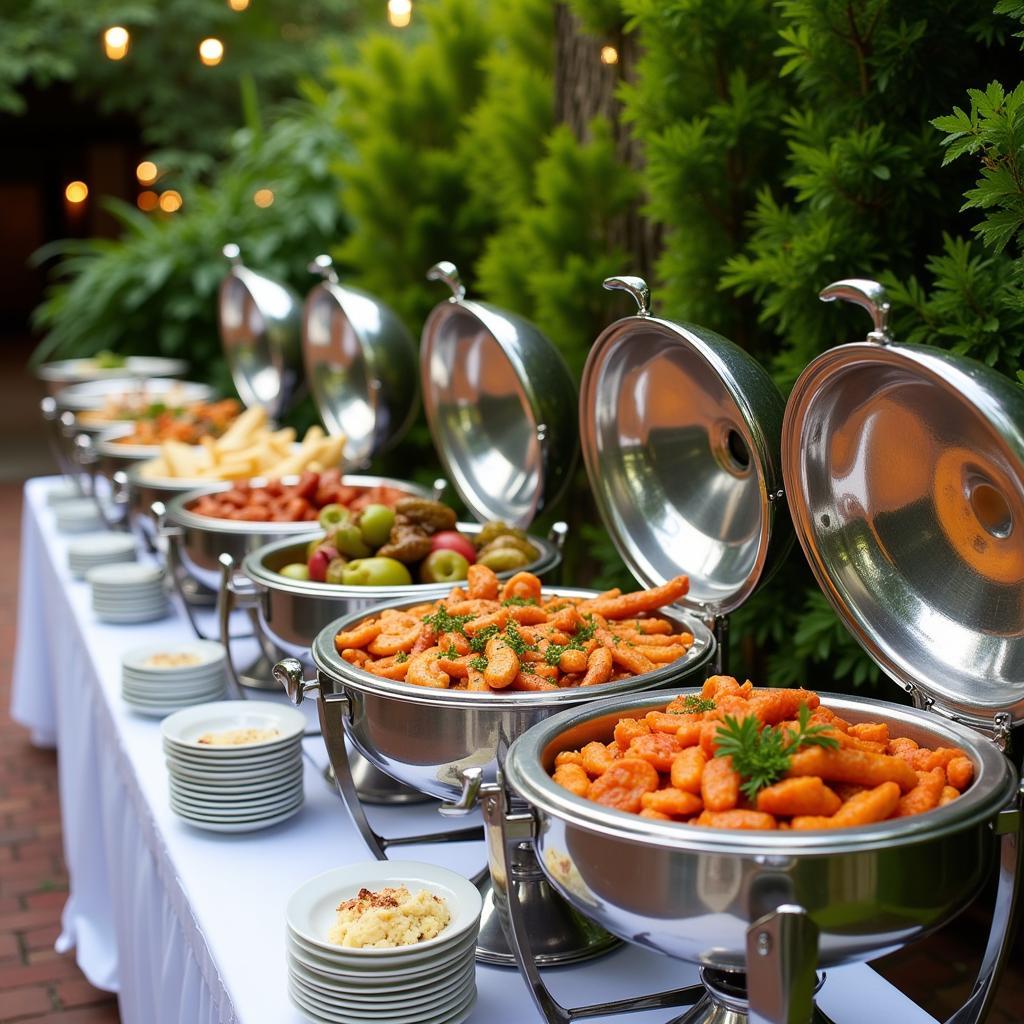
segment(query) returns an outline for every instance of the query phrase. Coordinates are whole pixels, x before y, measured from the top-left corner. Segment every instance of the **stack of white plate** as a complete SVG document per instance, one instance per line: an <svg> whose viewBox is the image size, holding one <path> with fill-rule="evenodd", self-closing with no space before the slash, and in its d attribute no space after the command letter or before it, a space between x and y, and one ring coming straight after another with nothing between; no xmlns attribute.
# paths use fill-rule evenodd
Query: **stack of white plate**
<svg viewBox="0 0 1024 1024"><path fill-rule="evenodd" d="M293 708L268 702L250 701L221 701L181 710L165 719L161 728L170 781L170 803L176 814L196 827L219 832L243 832L264 828L286 820L301 809L303 798L303 766L301 744L306 722L305 716ZM237 730L274 730L274 736L235 745L216 745L200 742L201 737L221 738Z"/></svg>
<svg viewBox="0 0 1024 1024"><path fill-rule="evenodd" d="M164 583L164 571L157 566L134 563L115 563L92 568L87 571L86 578L92 587L92 605L98 619L106 623L123 624L146 622L164 617L168 612L168 601Z"/></svg>
<svg viewBox="0 0 1024 1024"><path fill-rule="evenodd" d="M94 499L90 498L80 498L58 502L54 507L57 528L60 533L80 533L103 530L105 526L99 508Z"/></svg>
<svg viewBox="0 0 1024 1024"><path fill-rule="evenodd" d="M136 561L136 542L134 537L128 534L104 532L87 534L68 544L68 561L71 574L75 579L83 579L90 568L101 565Z"/></svg>
<svg viewBox="0 0 1024 1024"><path fill-rule="evenodd" d="M46 493L46 504L51 507L70 501L82 500L83 496L81 489L72 482L65 480L57 483L48 489Z"/></svg>
<svg viewBox="0 0 1024 1024"><path fill-rule="evenodd" d="M216 700L224 696L226 685L226 657L223 645L210 641L196 640L185 643L155 644L128 652L122 658L122 697L133 709L143 713L162 717L179 709Z"/></svg>
<svg viewBox="0 0 1024 1024"><path fill-rule="evenodd" d="M290 1000L311 1020L320 1024L365 1024L368 1020L391 1024L456 1024L469 1016L476 999L475 951L483 900L474 884L446 869L423 863L395 861L346 865L313 878L292 894L287 906L287 958ZM355 897L363 887L375 891L404 884L413 895L424 889L444 899L452 918L438 937L410 946L380 949L338 947L327 941L339 902Z"/></svg>

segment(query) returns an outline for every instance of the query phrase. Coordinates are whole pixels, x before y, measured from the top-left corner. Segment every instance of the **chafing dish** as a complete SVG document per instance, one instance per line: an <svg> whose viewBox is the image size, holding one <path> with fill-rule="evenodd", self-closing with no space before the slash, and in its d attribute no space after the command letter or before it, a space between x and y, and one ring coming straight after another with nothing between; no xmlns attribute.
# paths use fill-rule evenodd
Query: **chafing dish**
<svg viewBox="0 0 1024 1024"><path fill-rule="evenodd" d="M221 284L218 299L219 329L224 352L235 388L246 407L262 406L272 419L279 419L291 404L300 382L299 299L286 285L253 271L242 263L239 246L232 243L223 247L223 253L230 263L230 269Z"/></svg>
<svg viewBox="0 0 1024 1024"><path fill-rule="evenodd" d="M695 637L688 655L643 676L599 686L538 693L479 694L461 691L432 690L372 675L343 660L333 644L336 633L359 622L368 613L364 609L332 623L320 632L311 648L317 679L305 682L301 663L291 658L276 665L275 675L297 705L309 691L317 690L321 729L342 794L371 852L385 860L389 846L480 837L478 829L395 840L377 834L366 819L347 772L348 743L379 770L414 789L443 801L440 813L451 817L464 815L475 808L481 786L494 781L509 745L524 731L562 708L583 706L619 694L645 689L681 685L703 678L714 649L714 637L703 623L677 608L669 608L658 613ZM549 896L550 891L534 864L529 905L543 947L536 955L541 964L567 963L603 952L613 944L608 935ZM478 958L489 963L512 965L502 922L503 909L488 898L478 946ZM546 594L593 597L596 591L558 587L545 589ZM377 605L377 609L420 604L421 599Z"/></svg>
<svg viewBox="0 0 1024 1024"><path fill-rule="evenodd" d="M127 356L123 366L107 368L100 367L93 358L75 358L46 363L36 368L36 377L44 383L48 395L54 397L67 386L85 381L127 377L146 378L179 377L187 370L187 363L183 360L162 357L140 356Z"/></svg>
<svg viewBox="0 0 1024 1024"><path fill-rule="evenodd" d="M599 706L567 711L530 729L509 750L503 780L485 791L485 816L496 835L491 846L519 858L523 844L532 847L548 880L570 903L622 938L700 965L707 990L661 994L642 1001L647 1006L694 1004L684 1020L801 1024L812 1021L817 969L882 956L943 925L979 894L995 854L999 857L999 883L993 923L978 982L968 1002L950 1021L962 1024L984 1020L1008 947L1021 851L1021 788L1016 770L1004 752L1013 726L1024 720L1024 623L1019 600L1024 580L1020 527L1024 520L1024 399L1013 385L982 365L924 346L896 346L885 328L888 305L875 282L843 281L823 291L822 299L848 298L870 309L876 326L865 342L842 346L819 357L801 374L787 406L782 433L782 474L798 537L825 593L867 653L915 699L913 709L848 696L823 699L851 722L883 719L919 742L964 748L976 768L974 784L952 804L918 816L854 828L815 832L741 833L644 820L572 796L546 774L556 751L608 731L619 716L660 707L660 699L623 697ZM528 922L513 899L509 903L515 951L541 1013L550 1022L623 1011L624 1004L572 1009L560 1006L545 988L530 956Z"/></svg>
<svg viewBox="0 0 1024 1024"><path fill-rule="evenodd" d="M309 266L310 272L320 274L324 280L310 291L303 308L302 352L307 382L328 433L346 436L346 459L352 466L363 466L400 440L417 416L416 345L398 316L379 300L355 288L340 283L329 256L321 254Z"/></svg>
<svg viewBox="0 0 1024 1024"><path fill-rule="evenodd" d="M182 381L171 379L122 376L82 382L64 388L57 393L56 400L59 408L77 413L100 410L109 403L135 399L158 402L172 395L181 405L212 400L215 390L205 383ZM118 421L105 419L101 426L110 426Z"/></svg>

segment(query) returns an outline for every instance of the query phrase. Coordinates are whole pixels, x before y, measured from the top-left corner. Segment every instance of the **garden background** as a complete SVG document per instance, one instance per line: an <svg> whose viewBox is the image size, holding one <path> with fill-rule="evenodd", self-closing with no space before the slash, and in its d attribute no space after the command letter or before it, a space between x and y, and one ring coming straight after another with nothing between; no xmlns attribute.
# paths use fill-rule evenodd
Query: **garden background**
<svg viewBox="0 0 1024 1024"><path fill-rule="evenodd" d="M523 314L541 326L578 374L593 340L630 302L600 289L606 275L637 272L650 281L657 315L705 325L732 339L765 363L785 393L814 354L866 332L864 313L821 306L817 290L842 276L878 277L890 288L896 336L964 352L1023 382L1024 312L1024 85L1020 84L1024 2L1013 0L789 0L415 0L408 28L388 27L381 2L254 0L240 11L203 0L141 0L73 5L54 0L1 0L0 5L0 108L18 116L25 88L66 81L78 97L135 120L164 187L181 192L182 207L169 214L107 199L120 225L119 237L58 242L35 254L55 282L33 321L40 338L36 359L115 351L185 355L194 374L228 386L216 329L216 288L225 270L220 246L238 241L249 266L309 291L308 260L322 250L333 254L343 280L373 292L399 313L415 336L444 291L423 276L438 258L456 261L472 295ZM759 681L839 689L878 686L878 672L839 623L797 554L734 618L735 664ZM578 525L569 554L569 579L610 585L628 577L596 519L582 470L562 506L550 512ZM376 467L432 480L439 467L423 422ZM111 23L129 28L132 41L126 60L103 61L97 41ZM194 40L206 34L224 39L225 59L214 68L194 61ZM273 191L271 206L253 203L259 188ZM307 405L293 413L299 426L314 415Z"/></svg>

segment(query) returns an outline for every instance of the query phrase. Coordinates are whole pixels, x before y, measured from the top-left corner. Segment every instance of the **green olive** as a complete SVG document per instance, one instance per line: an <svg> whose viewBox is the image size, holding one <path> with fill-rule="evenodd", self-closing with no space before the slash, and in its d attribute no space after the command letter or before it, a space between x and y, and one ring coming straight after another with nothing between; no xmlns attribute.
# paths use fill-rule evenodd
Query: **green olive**
<svg viewBox="0 0 1024 1024"><path fill-rule="evenodd" d="M499 548L480 555L477 560L477 564L484 565L498 573L522 568L531 561L524 553L513 548Z"/></svg>
<svg viewBox="0 0 1024 1024"><path fill-rule="evenodd" d="M493 540L480 551L480 556L492 551L503 549L515 549L527 556L531 562L540 557L540 551L530 542L511 534L503 534Z"/></svg>
<svg viewBox="0 0 1024 1024"><path fill-rule="evenodd" d="M362 538L367 545L374 549L380 548L387 543L396 517L394 510L382 504L368 504L359 517L358 525Z"/></svg>
<svg viewBox="0 0 1024 1024"><path fill-rule="evenodd" d="M372 550L365 542L358 526L348 523L341 525L334 530L333 537L334 545L341 554L351 558L365 558L371 554Z"/></svg>

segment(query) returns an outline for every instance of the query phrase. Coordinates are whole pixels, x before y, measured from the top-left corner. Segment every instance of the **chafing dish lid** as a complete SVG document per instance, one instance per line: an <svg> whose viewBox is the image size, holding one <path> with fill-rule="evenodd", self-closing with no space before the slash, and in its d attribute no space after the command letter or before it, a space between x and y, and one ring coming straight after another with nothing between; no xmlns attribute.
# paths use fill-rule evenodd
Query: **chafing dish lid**
<svg viewBox="0 0 1024 1024"><path fill-rule="evenodd" d="M453 296L432 309L421 337L420 368L426 415L435 446L451 482L476 520L501 520L525 528L543 508L557 501L571 478L577 451L576 417L577 393L571 373L555 346L533 324L491 305L467 300L455 266L446 260L432 267L427 278L447 282Z"/></svg>
<svg viewBox="0 0 1024 1024"><path fill-rule="evenodd" d="M880 284L850 279L829 286L820 294L823 300L845 299L863 305L873 316L874 328L866 341L834 348L815 359L797 380L786 410L781 444L786 491L798 537L822 589L870 657L922 702L965 722L988 726L998 733L1024 718L1024 395L1017 385L980 363L928 346L894 344L886 324L889 307Z"/></svg>
<svg viewBox="0 0 1024 1024"><path fill-rule="evenodd" d="M346 437L345 461L354 465L365 465L376 455L400 440L418 412L417 359L415 342L395 313L374 297L354 288L340 284L329 255L318 256L309 267L311 272L320 273L325 279L307 295L303 311L302 350L307 380L316 405L329 433Z"/></svg>
<svg viewBox="0 0 1024 1024"><path fill-rule="evenodd" d="M231 265L220 286L218 305L219 329L223 348L236 390L246 407L262 406L273 419L281 416L287 408L298 382L299 342L298 298L289 288L248 268L241 262L239 247L229 243L222 250Z"/></svg>
<svg viewBox="0 0 1024 1024"><path fill-rule="evenodd" d="M709 616L727 613L739 606L779 561L793 539L786 517L776 515L782 487L778 451L784 400L765 370L739 347L707 329L650 316L648 285L638 277L618 277L605 280L605 288L627 290L636 299L640 313L612 323L596 340L584 368L579 412L581 447L598 510L616 546L632 573L646 585L658 585L679 574L689 575L690 591L681 603Z"/></svg>

